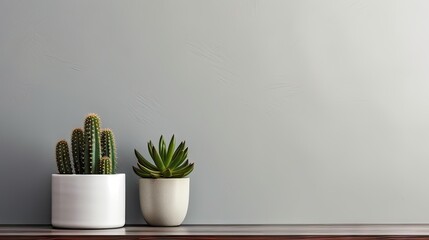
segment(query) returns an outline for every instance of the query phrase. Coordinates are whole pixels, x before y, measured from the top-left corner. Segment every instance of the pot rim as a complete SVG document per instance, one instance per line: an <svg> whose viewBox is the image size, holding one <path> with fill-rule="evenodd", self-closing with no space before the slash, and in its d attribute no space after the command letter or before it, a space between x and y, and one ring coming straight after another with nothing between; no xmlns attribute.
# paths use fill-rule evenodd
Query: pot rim
<svg viewBox="0 0 429 240"><path fill-rule="evenodd" d="M183 180L181 181L190 180L190 178L189 177L177 178L141 178L140 176L139 180L141 181L142 180L158 181L171 181L175 180L178 181Z"/></svg>
<svg viewBox="0 0 429 240"><path fill-rule="evenodd" d="M107 174L62 174L54 173L56 174L52 174L52 176L59 177L68 177L73 178L73 177L77 178L82 177L107 177L120 176L125 175L125 173Z"/></svg>

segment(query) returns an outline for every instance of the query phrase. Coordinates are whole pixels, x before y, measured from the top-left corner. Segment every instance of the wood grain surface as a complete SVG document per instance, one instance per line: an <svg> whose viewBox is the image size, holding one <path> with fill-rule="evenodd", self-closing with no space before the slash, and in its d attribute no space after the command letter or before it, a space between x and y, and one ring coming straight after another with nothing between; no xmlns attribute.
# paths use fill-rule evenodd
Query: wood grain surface
<svg viewBox="0 0 429 240"><path fill-rule="evenodd" d="M275 235L263 236L203 236L205 235L199 236L81 236L77 235L75 236L0 236L0 240L4 240L8 239L13 240L31 240L35 239L42 240L72 240L76 239L91 240L96 240L100 239L107 240L243 240L247 239L252 240L304 240L308 239L313 240L429 240L429 236L304 236L277 236Z"/></svg>
<svg viewBox="0 0 429 240"><path fill-rule="evenodd" d="M242 240L246 239L253 240L285 239L288 240L303 240L307 239L316 240L403 240L421 240L425 239L429 240L429 225L420 224L418 225L372 225L353 224L349 225L187 225L176 227L127 226L123 228L99 230L87 230L55 229L50 226L10 226L0 225L0 240L6 239L15 240L33 239L48 240L94 239L119 240L159 240L163 239L170 240L183 240L187 239L192 240L230 240L235 239Z"/></svg>

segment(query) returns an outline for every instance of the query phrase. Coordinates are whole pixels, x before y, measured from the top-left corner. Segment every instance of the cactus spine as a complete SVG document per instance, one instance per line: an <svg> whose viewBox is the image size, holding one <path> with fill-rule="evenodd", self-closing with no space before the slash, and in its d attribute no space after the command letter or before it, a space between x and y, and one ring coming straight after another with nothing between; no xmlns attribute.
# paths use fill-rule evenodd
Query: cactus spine
<svg viewBox="0 0 429 240"><path fill-rule="evenodd" d="M101 158L99 164L99 174L112 174L113 167L112 166L112 161L109 157L105 156Z"/></svg>
<svg viewBox="0 0 429 240"><path fill-rule="evenodd" d="M110 158L111 162L111 169L113 174L116 173L116 164L117 166L116 152L115 141L113 133L110 129L103 129L101 132L101 153L103 157L107 157Z"/></svg>
<svg viewBox="0 0 429 240"><path fill-rule="evenodd" d="M58 170L60 174L72 174L73 172L71 164L69 151L68 144L65 140L62 140L57 143L56 148L56 158Z"/></svg>
<svg viewBox="0 0 429 240"><path fill-rule="evenodd" d="M98 173L98 170L101 153L100 150L100 118L95 114L90 114L86 117L85 122L84 138L85 144L85 150L84 154L85 160L85 173L88 174L94 173L94 174Z"/></svg>
<svg viewBox="0 0 429 240"><path fill-rule="evenodd" d="M84 158L85 150L84 137L84 133L82 129L81 128L77 128L73 130L72 135L72 142L71 140L74 169L76 174L83 174L85 171L85 163Z"/></svg>

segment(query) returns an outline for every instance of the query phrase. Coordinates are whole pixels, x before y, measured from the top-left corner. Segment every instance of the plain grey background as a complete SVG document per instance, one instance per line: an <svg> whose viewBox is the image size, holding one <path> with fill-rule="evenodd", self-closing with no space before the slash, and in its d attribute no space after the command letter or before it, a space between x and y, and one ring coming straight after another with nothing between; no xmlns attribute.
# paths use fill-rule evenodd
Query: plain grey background
<svg viewBox="0 0 429 240"><path fill-rule="evenodd" d="M138 204L137 178L130 168L136 161L133 155L134 147L147 155L146 142L176 133L178 140L186 140L190 149L190 160L197 164L191 178L191 199L186 224L221 223L228 224L271 223L429 223L429 26L429 1L396 0L260 0L172 0L134 1L38 0L32 1L0 0L0 224L50 224L50 175L55 172L54 147L57 140L69 137L73 128L82 126L85 115L94 111L101 116L104 127L111 127L116 135L119 154L119 171L127 173L127 225L144 223Z"/></svg>

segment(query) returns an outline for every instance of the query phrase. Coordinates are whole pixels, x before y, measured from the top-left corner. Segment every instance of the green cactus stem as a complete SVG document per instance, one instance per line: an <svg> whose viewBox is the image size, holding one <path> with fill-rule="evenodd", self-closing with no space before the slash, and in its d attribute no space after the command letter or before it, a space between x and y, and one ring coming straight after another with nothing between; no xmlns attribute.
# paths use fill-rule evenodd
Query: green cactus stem
<svg viewBox="0 0 429 240"><path fill-rule="evenodd" d="M71 147L73 158L71 162L68 144L65 140L59 141L56 146L56 154L58 169L61 174L73 174L74 171L77 174L112 174L116 173L117 161L114 133L109 129L104 129L100 132L101 120L97 114L91 113L86 116L85 121L84 128L77 128L72 131L71 138Z"/></svg>
<svg viewBox="0 0 429 240"><path fill-rule="evenodd" d="M103 157L108 157L111 159L112 165L112 173L115 174L116 172L117 161L115 141L113 132L109 129L103 129L101 132L100 136L101 140L101 153Z"/></svg>
<svg viewBox="0 0 429 240"><path fill-rule="evenodd" d="M73 130L71 140L74 169L76 174L84 174L85 172L85 163L84 158L85 154L84 133L82 129L81 128L77 128Z"/></svg>
<svg viewBox="0 0 429 240"><path fill-rule="evenodd" d="M112 161L109 157L105 156L103 157L102 157L99 163L99 174L112 174L112 169L113 171L112 165Z"/></svg>
<svg viewBox="0 0 429 240"><path fill-rule="evenodd" d="M95 114L90 114L86 117L85 122L84 136L85 148L84 154L85 162L85 174L89 174L93 173L95 174L99 172L98 170L100 159L101 152L100 151L100 118Z"/></svg>
<svg viewBox="0 0 429 240"><path fill-rule="evenodd" d="M56 148L56 158L58 170L60 174L72 174L73 172L71 164L69 150L67 141L63 140L61 140L57 143Z"/></svg>

